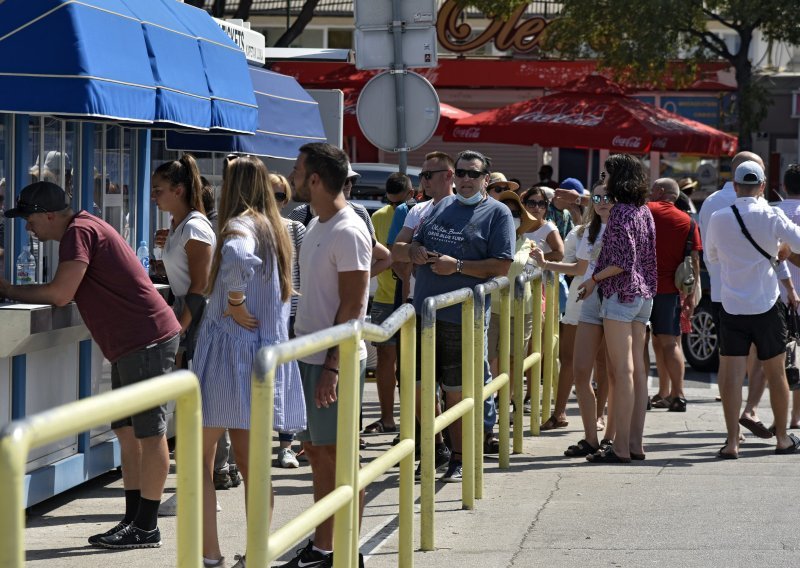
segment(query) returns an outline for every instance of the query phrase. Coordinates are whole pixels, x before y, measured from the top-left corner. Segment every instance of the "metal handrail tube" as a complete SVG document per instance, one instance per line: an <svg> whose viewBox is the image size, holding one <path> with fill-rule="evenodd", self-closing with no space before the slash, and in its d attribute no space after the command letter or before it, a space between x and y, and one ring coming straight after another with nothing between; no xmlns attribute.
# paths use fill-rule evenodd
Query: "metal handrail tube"
<svg viewBox="0 0 800 568"><path fill-rule="evenodd" d="M554 294L554 290L557 285L553 273L546 273L545 278L545 286L546 308L544 327L542 331L543 335L543 343L542 352L544 355L543 366L541 408L541 414L537 417L537 421L540 422L550 416L550 409L552 390L552 378L556 360L553 359L553 333L555 314L550 308L557 299Z"/></svg>
<svg viewBox="0 0 800 568"><path fill-rule="evenodd" d="M472 409L474 403L472 399L462 400L451 407L434 419L434 431L439 432L463 416Z"/></svg>
<svg viewBox="0 0 800 568"><path fill-rule="evenodd" d="M531 368L535 365L541 362L541 353L533 353L527 356L524 360L524 367L526 371Z"/></svg>
<svg viewBox="0 0 800 568"><path fill-rule="evenodd" d="M469 510L474 507L474 479L475 459L473 435L474 431L475 407L473 381L473 347L474 308L473 291L467 287L458 290L426 298L422 309L420 366L421 370L420 385L420 466L421 470L420 495L421 512L420 521L420 548L425 551L434 549L434 513L435 509L434 472L435 449L434 438L437 431L434 417L435 399L435 330L437 310L461 303L462 361L462 400L459 404L465 404L473 406L462 418L462 465L463 469L462 492L462 507Z"/></svg>
<svg viewBox="0 0 800 568"><path fill-rule="evenodd" d="M533 281L531 293L531 300L533 320L532 330L533 328L531 352L542 355L542 327L543 321L541 305L542 301L542 284L543 276ZM529 416L529 433L535 436L540 436L540 419L539 412L541 397L541 392L540 388L543 362L541 356L538 360L534 362L531 372L531 406L532 410Z"/></svg>
<svg viewBox="0 0 800 568"><path fill-rule="evenodd" d="M502 373L497 376L489 383L483 386L483 395L485 399L499 391L506 385L509 384L510 378L507 373Z"/></svg>
<svg viewBox="0 0 800 568"><path fill-rule="evenodd" d="M285 552L296 542L326 519L335 514L334 530L335 568L357 564L359 521L359 491L380 475L400 461L400 542L399 563L404 566L413 566L413 528L415 353L416 318L412 306L406 305L399 308L380 326L353 321L326 329L280 344L260 349L254 364L251 410L251 433L250 437L251 481L248 492L248 565L265 566ZM338 399L336 490L296 517L270 536L271 433L274 409L274 373L280 365L334 346L340 347L340 377ZM358 345L362 336L378 341L388 340L399 331L401 338L401 443L359 472L358 437L358 420L360 403Z"/></svg>
<svg viewBox="0 0 800 568"><path fill-rule="evenodd" d="M197 567L201 562L202 515L201 464L201 408L199 382L194 374L184 370L145 380L135 384L73 402L9 423L0 432L0 485L5 488L4 505L0 510L0 566L7 568L23 568L25 559L24 540L25 506L23 492L26 458L31 449L86 431L106 423L139 413L172 400L177 401L176 416L177 437L176 460L178 467L178 517L177 522L178 568Z"/></svg>

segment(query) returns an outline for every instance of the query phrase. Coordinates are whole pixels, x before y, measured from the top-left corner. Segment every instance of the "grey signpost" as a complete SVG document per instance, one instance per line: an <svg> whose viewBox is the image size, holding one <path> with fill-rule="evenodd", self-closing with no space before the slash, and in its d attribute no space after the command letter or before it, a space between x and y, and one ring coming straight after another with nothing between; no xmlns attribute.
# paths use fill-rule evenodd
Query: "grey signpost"
<svg viewBox="0 0 800 568"><path fill-rule="evenodd" d="M436 67L436 34L434 26L434 0L356 0L354 5L356 25L355 44L355 64L358 69L387 69L394 78L394 94L396 130L396 138L390 147L378 146L385 150L399 153L399 169L404 174L407 169L407 153L412 147L408 138L408 116L417 113L409 112L418 109L417 102L413 98L407 99L406 81L409 67ZM366 135L370 125L363 124L362 119L368 122L378 117L358 114L358 121Z"/></svg>

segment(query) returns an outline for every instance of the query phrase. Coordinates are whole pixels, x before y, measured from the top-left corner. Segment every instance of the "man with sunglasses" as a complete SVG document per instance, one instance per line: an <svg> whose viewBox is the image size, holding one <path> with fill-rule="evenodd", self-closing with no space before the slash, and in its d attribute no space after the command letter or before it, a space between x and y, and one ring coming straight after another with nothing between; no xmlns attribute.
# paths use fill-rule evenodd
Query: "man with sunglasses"
<svg viewBox="0 0 800 568"><path fill-rule="evenodd" d="M510 210L505 204L487 197L486 190L489 180L489 161L484 155L470 150L460 153L455 163L456 195L442 199L431 212L415 233L409 251L410 260L417 266L414 305L418 314L422 314L425 298L467 287L471 288L494 277L507 275L515 252L516 230ZM461 305L438 310L436 324L436 375L450 408L462 399L461 338ZM461 445L461 420L457 420L448 428L453 449L448 470L440 480L446 482L462 482ZM484 417L484 429L487 437L492 436L495 419L495 411L492 396L486 402ZM491 380L488 363L488 353L484 351L484 381ZM485 320L488 325L490 303L487 297Z"/></svg>
<svg viewBox="0 0 800 568"><path fill-rule="evenodd" d="M377 362L376 377L381 418L364 428L364 434L388 433L397 431L394 419L394 390L396 382L397 338L392 336L387 342L375 343L377 354ZM372 215L372 221L376 231L375 237L379 243L388 246L388 233L395 211L399 205L404 204L411 195L413 190L411 180L407 175L397 172L390 175L385 184L386 193L384 199L387 204ZM371 310L371 323L381 325L394 311L395 290L398 282L392 271L386 270L377 275L377 288L373 298Z"/></svg>

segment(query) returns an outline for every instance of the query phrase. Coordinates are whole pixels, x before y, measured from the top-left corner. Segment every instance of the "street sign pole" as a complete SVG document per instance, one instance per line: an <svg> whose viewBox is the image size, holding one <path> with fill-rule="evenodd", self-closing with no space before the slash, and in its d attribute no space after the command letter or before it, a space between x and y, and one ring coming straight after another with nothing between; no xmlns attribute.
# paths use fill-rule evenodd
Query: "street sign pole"
<svg viewBox="0 0 800 568"><path fill-rule="evenodd" d="M399 153L399 172L406 175L408 158L407 154L408 150L406 131L405 92L405 79L407 71L403 60L403 40L404 24L401 9L401 0L392 0L392 29L394 44L394 59L391 72L394 76L396 104L397 138L397 146L395 151Z"/></svg>

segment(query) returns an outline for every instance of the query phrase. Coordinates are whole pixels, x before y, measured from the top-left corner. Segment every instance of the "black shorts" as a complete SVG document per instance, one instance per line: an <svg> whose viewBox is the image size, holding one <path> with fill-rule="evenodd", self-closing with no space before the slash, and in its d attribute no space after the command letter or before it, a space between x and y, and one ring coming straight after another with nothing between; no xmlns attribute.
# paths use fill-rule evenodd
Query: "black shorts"
<svg viewBox="0 0 800 568"><path fill-rule="evenodd" d="M787 330L785 306L778 300L773 307L765 313L753 315L734 315L727 313L722 307L720 314L719 346L721 356L748 356L752 343L756 347L758 359L762 361L773 358L785 352L786 348Z"/></svg>
<svg viewBox="0 0 800 568"><path fill-rule="evenodd" d="M437 319L435 333L435 372L436 381L444 391L451 391L460 392L462 388L462 353L461 324L455 324ZM416 326L417 338L416 374L417 382L421 382L422 326L422 318L418 317Z"/></svg>
<svg viewBox="0 0 800 568"><path fill-rule="evenodd" d="M659 335L680 336L680 297L678 293L662 293L656 295L653 299L653 304L650 319L653 335Z"/></svg>

